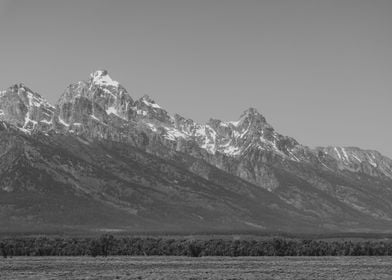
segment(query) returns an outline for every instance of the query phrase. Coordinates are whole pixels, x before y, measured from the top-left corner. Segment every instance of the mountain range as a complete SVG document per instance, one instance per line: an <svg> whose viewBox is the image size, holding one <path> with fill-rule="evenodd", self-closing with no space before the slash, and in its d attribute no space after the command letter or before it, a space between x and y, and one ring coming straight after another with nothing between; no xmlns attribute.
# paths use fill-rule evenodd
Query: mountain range
<svg viewBox="0 0 392 280"><path fill-rule="evenodd" d="M235 122L212 119L203 125L178 114L170 114L147 95L135 100L120 83L112 79L105 69L91 73L88 79L69 85L54 106L23 84L16 84L0 93L0 231L65 231L69 230L94 231L196 232L231 231L339 232L386 232L392 228L392 160L376 151L350 147L323 147L311 148L301 144L293 138L279 134L254 107L245 110Z"/></svg>

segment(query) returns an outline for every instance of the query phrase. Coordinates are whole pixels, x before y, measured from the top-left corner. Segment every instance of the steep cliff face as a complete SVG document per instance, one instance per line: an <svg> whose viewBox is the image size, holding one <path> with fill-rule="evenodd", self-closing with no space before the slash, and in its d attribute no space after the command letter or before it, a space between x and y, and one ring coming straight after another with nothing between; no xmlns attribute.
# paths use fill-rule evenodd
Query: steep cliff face
<svg viewBox="0 0 392 280"><path fill-rule="evenodd" d="M29 216L32 221L48 224L56 224L56 216L65 216L59 223L70 225L75 220L82 228L90 218L98 228L110 222L110 215L118 215L112 225L128 228L134 227L154 230L158 228L179 230L184 227L196 229L263 229L307 231L340 230L383 230L392 226L392 160L375 151L369 151L351 147L320 147L313 149L300 144L293 138L279 134L255 108L244 110L237 121L210 120L204 125L176 114L172 115L148 96L135 99L103 69L91 74L87 80L68 86L54 107L21 83L0 93L0 189L3 206L0 210L0 222L13 223L5 213L12 213L17 221L24 221L30 208L35 214ZM57 202L62 194L67 194L63 210L52 203L43 202L47 197ZM34 203L28 203L30 196L52 214L42 214ZM92 211L99 211L100 206L108 212L93 218ZM71 201L78 201L84 205L77 206ZM78 220L85 210L89 214ZM71 216L72 209L79 213Z"/></svg>

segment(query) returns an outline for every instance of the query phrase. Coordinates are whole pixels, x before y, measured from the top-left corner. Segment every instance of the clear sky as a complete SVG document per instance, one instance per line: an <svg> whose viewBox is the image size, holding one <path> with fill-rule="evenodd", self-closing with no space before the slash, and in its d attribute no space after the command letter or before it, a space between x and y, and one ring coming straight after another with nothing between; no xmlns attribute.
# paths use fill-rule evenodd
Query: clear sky
<svg viewBox="0 0 392 280"><path fill-rule="evenodd" d="M135 99L147 93L171 113L175 112L203 123L210 117L234 121L248 107L256 107L280 133L294 137L301 143L312 147L332 145L353 146L378 150L392 158L392 0L260 0L256 1L238 0L159 0L155 1L75 0L0 0L0 88L6 88L12 84L22 82L54 103L69 83L87 78L90 72L99 69L107 69L112 77L124 85Z"/></svg>

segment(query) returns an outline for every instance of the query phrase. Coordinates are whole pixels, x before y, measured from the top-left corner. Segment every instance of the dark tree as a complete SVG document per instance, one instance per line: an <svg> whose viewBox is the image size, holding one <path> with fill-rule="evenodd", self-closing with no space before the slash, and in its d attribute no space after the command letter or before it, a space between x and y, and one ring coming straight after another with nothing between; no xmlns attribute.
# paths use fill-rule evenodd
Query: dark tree
<svg viewBox="0 0 392 280"><path fill-rule="evenodd" d="M0 248L2 256L5 258L7 258L8 254L7 256L7 251L5 247L5 245L2 241L0 244Z"/></svg>

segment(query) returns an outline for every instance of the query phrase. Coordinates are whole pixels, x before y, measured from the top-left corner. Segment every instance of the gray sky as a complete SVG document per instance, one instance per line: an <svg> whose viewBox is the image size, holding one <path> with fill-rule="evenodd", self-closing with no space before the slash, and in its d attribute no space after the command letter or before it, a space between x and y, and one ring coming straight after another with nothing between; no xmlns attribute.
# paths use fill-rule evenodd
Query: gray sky
<svg viewBox="0 0 392 280"><path fill-rule="evenodd" d="M348 145L378 150L392 158L392 131L390 125L392 114L392 0L319 0L255 1L205 0L110 1L0 0L0 87L4 88L21 81L54 103L69 83L88 78L89 73L97 69L107 69L112 77L124 85L135 99L147 93L171 113L176 112L202 123L211 117L226 120L236 120L243 110L251 106L257 108L280 133L294 137L303 144L311 146Z"/></svg>

